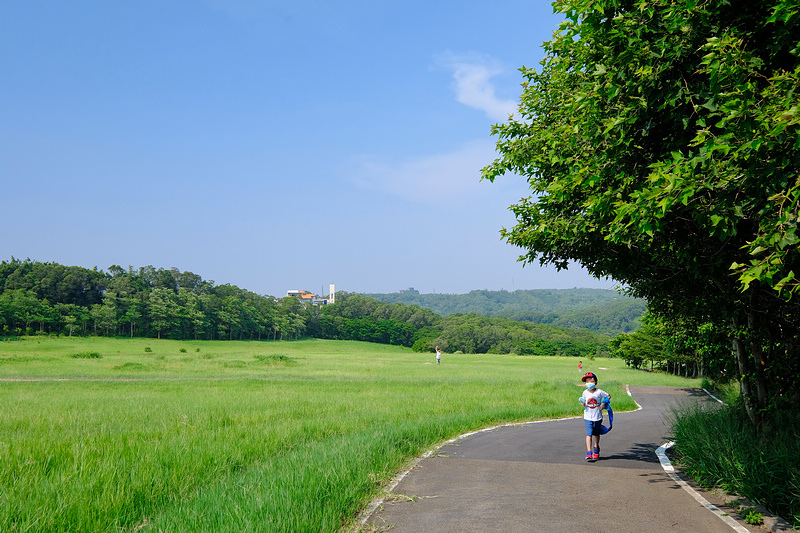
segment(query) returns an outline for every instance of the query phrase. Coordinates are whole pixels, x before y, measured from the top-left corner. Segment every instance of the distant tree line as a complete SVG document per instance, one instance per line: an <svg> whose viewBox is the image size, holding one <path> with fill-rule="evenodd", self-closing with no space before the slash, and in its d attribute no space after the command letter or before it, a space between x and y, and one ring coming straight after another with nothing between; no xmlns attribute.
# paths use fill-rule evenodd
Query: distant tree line
<svg viewBox="0 0 800 533"><path fill-rule="evenodd" d="M293 298L278 299L261 295L230 285L215 285L213 281L205 281L199 275L174 269L167 270L150 266L126 270L113 264L107 273L100 270L13 259L0 263L0 326L4 335L32 334L36 332L117 336L193 339L252 339L296 337L302 334L305 324L300 302Z"/></svg>
<svg viewBox="0 0 800 533"><path fill-rule="evenodd" d="M259 295L232 285L217 285L194 273L148 266L135 269L112 265L107 271L11 258L0 263L0 328L5 337L39 334L116 336L182 339L231 340L293 339L304 337L365 341L411 347L418 351L432 351L436 345L449 352L592 356L607 354L608 336L587 331L518 321L506 318L486 318L473 313L442 316L418 306L381 301L358 294L337 293L335 305L318 306L306 305L296 298Z"/></svg>
<svg viewBox="0 0 800 533"><path fill-rule="evenodd" d="M437 345L446 352L514 354L525 355L568 355L584 357L599 355L608 355L608 344L610 337L583 329L579 330L501 318L487 318L473 313L465 314L455 314L442 317L430 310L411 305L384 302L359 294L337 293L335 305L322 307L319 318L313 322L320 325L330 325L329 329L311 333L315 337L383 341L375 340L393 334L404 341L400 344L421 352L432 351ZM347 336L357 332L365 333L367 337Z"/></svg>
<svg viewBox="0 0 800 533"><path fill-rule="evenodd" d="M578 288L554 290L547 289L506 291L473 290L466 294L421 294L413 289L396 293L364 294L369 297L383 301L413 305L429 309L440 315L463 314L474 313L481 316L503 318L573 328L584 328L611 335L622 332L633 332L641 326L641 318L647 306L644 300L624 295L615 290Z"/></svg>

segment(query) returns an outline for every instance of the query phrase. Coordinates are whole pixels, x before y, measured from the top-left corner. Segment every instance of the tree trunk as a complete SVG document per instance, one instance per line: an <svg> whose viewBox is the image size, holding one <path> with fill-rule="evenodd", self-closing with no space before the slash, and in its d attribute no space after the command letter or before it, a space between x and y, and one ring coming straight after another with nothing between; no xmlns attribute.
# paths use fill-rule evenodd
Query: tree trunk
<svg viewBox="0 0 800 533"><path fill-rule="evenodd" d="M750 347L753 359L753 375L755 383L755 389L757 404L762 407L766 404L767 396L766 384L764 379L765 357L761 344L758 337L754 332L756 331L755 324L756 320L752 310L748 315L748 324L750 331Z"/></svg>
<svg viewBox="0 0 800 533"><path fill-rule="evenodd" d="M749 362L750 362L745 345L741 338L737 336L732 339L733 349L737 361L739 372L740 393L743 400L746 412L751 422L756 428L760 428L760 415L757 409L753 404L753 398L750 381ZM737 322L734 318L734 326L738 334Z"/></svg>

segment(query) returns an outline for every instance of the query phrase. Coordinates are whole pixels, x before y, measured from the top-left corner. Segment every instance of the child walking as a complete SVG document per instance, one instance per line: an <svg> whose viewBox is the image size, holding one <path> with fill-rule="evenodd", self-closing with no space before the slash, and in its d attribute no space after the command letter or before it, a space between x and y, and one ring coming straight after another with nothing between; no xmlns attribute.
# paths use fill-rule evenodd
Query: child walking
<svg viewBox="0 0 800 533"><path fill-rule="evenodd" d="M606 392L596 387L598 381L596 375L591 372L587 372L581 380L585 383L586 389L579 400L584 407L584 416L586 431L586 445L587 449L586 458L587 461L594 461L599 458L600 448L599 442L602 431L602 421L603 423L602 411L604 404L608 405L610 397Z"/></svg>

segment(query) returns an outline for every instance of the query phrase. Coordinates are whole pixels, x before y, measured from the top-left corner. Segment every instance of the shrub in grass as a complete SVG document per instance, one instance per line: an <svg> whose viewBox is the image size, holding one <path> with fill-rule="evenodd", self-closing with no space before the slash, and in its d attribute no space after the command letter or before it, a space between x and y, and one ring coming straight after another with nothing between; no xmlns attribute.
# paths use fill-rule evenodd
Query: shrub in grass
<svg viewBox="0 0 800 533"><path fill-rule="evenodd" d="M277 354L265 355L259 354L254 356L260 363L270 365L289 365L296 364L296 360L288 356L281 354Z"/></svg>
<svg viewBox="0 0 800 533"><path fill-rule="evenodd" d="M148 346L147 347L146 346L144 350L147 354L148 353L152 352L152 349Z"/></svg>
<svg viewBox="0 0 800 533"><path fill-rule="evenodd" d="M130 362L129 362L113 367L114 369L128 371L132 370L134 371L147 370L146 366L140 363Z"/></svg>
<svg viewBox="0 0 800 533"><path fill-rule="evenodd" d="M71 357L78 359L97 359L102 358L101 354L95 351L88 351L86 352L80 352L72 355Z"/></svg>
<svg viewBox="0 0 800 533"><path fill-rule="evenodd" d="M746 415L741 407L731 406L709 409L695 405L676 408L673 412L672 428L676 443L675 450L677 462L682 465L690 476L706 487L719 487L727 492L741 495L763 506L786 519L796 527L800 527L800 464L796 461L800 454L800 442L797 438L796 429L800 423L800 414L784 412L780 421L761 434L756 433L749 423Z"/></svg>
<svg viewBox="0 0 800 533"><path fill-rule="evenodd" d="M186 348L180 348L179 351L181 353L187 353L187 352Z"/></svg>

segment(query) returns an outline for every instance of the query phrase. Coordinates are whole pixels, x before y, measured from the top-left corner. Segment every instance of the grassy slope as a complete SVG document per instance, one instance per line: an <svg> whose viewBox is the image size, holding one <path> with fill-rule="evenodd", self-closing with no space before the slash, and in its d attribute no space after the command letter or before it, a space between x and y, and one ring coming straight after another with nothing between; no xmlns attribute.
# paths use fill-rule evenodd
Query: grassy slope
<svg viewBox="0 0 800 533"><path fill-rule="evenodd" d="M503 422L581 414L576 400L580 383L576 359L480 355L444 355L440 367L430 363L433 357L390 346L340 341L260 342L196 342L61 338L0 343L0 378L51 378L47 381L6 381L0 384L0 456L0 530L142 531L334 531L347 523L406 462L434 445L467 431ZM623 384L695 385L689 380L628 370L621 361L604 359L583 364L599 374L602 387L613 395L617 411L635 407L623 390ZM103 358L75 358L71 355L96 351Z"/></svg>

